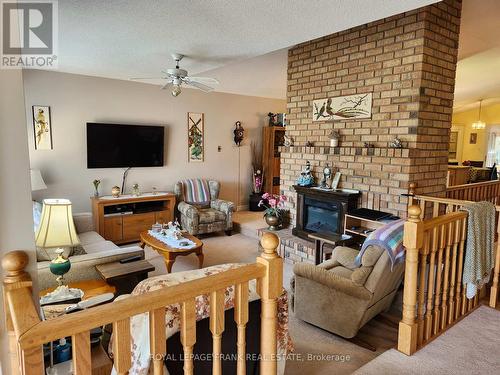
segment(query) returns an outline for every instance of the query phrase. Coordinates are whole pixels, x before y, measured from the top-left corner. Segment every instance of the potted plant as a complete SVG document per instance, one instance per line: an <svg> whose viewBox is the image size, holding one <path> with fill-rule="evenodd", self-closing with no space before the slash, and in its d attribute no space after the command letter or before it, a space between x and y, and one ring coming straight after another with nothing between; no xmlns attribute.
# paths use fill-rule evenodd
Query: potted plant
<svg viewBox="0 0 500 375"><path fill-rule="evenodd" d="M330 147L338 147L340 138L340 132L337 130L333 129L328 136L330 140Z"/></svg>
<svg viewBox="0 0 500 375"><path fill-rule="evenodd" d="M277 230L281 223L282 219L282 209L283 205L286 200L286 196L282 195L273 195L268 193L264 193L261 200L258 205L265 208L264 218L265 218L269 230Z"/></svg>

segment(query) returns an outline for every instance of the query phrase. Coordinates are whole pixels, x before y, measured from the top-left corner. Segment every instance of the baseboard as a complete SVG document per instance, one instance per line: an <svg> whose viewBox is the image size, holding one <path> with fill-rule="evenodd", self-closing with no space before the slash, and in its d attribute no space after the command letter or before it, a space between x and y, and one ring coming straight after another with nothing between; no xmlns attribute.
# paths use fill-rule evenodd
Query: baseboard
<svg viewBox="0 0 500 375"><path fill-rule="evenodd" d="M248 211L249 209L249 205L241 205L237 206L237 211Z"/></svg>

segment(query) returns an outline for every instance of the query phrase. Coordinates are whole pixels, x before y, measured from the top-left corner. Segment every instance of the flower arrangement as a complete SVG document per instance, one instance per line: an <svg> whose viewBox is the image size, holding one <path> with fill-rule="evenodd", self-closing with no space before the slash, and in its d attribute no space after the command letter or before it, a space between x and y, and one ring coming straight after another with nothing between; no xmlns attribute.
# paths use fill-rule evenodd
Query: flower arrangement
<svg viewBox="0 0 500 375"><path fill-rule="evenodd" d="M264 177L263 174L263 170L261 153L257 151L255 142L251 141L252 164L253 171L252 178L252 185L253 193L260 194L262 190Z"/></svg>
<svg viewBox="0 0 500 375"><path fill-rule="evenodd" d="M283 195L275 195L267 193L264 193L258 205L260 207L262 206L266 208L264 216L273 216L280 217L282 212L281 208L282 208L284 203L288 199Z"/></svg>
<svg viewBox="0 0 500 375"><path fill-rule="evenodd" d="M101 182L101 180L99 179L95 179L94 181L93 179L93 183L95 190L94 194L97 198L99 195L99 193L98 188Z"/></svg>

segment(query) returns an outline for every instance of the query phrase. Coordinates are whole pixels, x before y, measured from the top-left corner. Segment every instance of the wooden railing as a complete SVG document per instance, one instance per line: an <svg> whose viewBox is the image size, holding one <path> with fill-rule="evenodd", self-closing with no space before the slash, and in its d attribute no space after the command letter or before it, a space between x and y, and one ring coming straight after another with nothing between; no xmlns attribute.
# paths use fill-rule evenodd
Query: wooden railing
<svg viewBox="0 0 500 375"><path fill-rule="evenodd" d="M184 374L193 374L193 349L196 339L195 298L200 295L210 294L210 328L213 339L213 374L221 374L221 336L224 329L224 289L235 284L235 320L238 332L237 345L237 375L245 375L245 328L248 321L248 306L249 280L257 279L257 292L261 298L261 324L260 373L264 375L277 374L276 356L277 352L277 300L282 291L282 259L275 253L280 241L275 234L265 233L260 241L264 251L254 263L184 283L82 311L45 321L41 321L32 298L30 275L24 271L29 259L23 251L9 252L1 262L6 274L4 281L4 298L13 374L31 375L44 373L42 345L62 337L72 336L73 365L74 375L91 374L90 329L112 323L113 327L113 344L114 366L118 374L127 374L131 365L130 317L149 311L150 347L155 375L163 374L163 359L166 355L165 307L170 304L181 303L181 341L184 352Z"/></svg>
<svg viewBox="0 0 500 375"><path fill-rule="evenodd" d="M462 277L464 261L464 247L467 231L467 215L465 211L450 212L430 219L421 220L422 213L419 205L411 205L408 210L408 218L404 228L404 245L406 249L406 259L403 302L403 316L399 326L398 350L408 355L412 354L457 321L467 314L478 305L479 291L473 299L467 299L465 295L465 287L462 283Z"/></svg>
<svg viewBox="0 0 500 375"><path fill-rule="evenodd" d="M451 186L446 189L446 197L451 199L475 201L489 201L496 205L500 205L500 180L489 181L452 186Z"/></svg>
<svg viewBox="0 0 500 375"><path fill-rule="evenodd" d="M464 204L471 203L474 201L468 200L462 200L446 198L435 197L423 195L416 195L415 192L416 184L411 182L409 192L410 196L408 202L409 208L413 205L418 205L420 209L420 220L427 218L433 218L446 213L455 212L459 211ZM495 263L491 283L489 301L490 307L495 308L497 305L499 291L500 275L500 205L496 205L496 246ZM481 195L477 195L474 197L478 197Z"/></svg>

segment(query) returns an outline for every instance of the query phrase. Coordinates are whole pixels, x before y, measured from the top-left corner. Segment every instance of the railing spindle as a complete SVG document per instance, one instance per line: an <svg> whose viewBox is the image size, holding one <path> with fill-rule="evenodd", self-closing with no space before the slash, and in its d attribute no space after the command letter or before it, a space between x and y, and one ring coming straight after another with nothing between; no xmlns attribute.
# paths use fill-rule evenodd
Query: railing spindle
<svg viewBox="0 0 500 375"><path fill-rule="evenodd" d="M430 255L429 267L427 299L425 318L425 326L424 335L425 341L429 340L432 335L432 319L434 295L436 266L435 262L436 256L436 252L438 248L438 241L437 228L434 228L432 238L431 254ZM428 231L429 242L431 239L430 231Z"/></svg>
<svg viewBox="0 0 500 375"><path fill-rule="evenodd" d="M433 316L433 335L435 335L439 332L440 328L441 306L442 281L443 267L443 250L445 246L445 229L442 225L439 228L438 254L436 277L435 298Z"/></svg>
<svg viewBox="0 0 500 375"><path fill-rule="evenodd" d="M127 374L131 366L131 342L130 323L130 319L124 319L114 322L113 323L113 350L114 366L116 370L119 375Z"/></svg>
<svg viewBox="0 0 500 375"><path fill-rule="evenodd" d="M165 308L159 308L149 312L150 345L150 350L152 358L153 364L154 375L164 375L164 365L163 365L166 354L166 333L165 312Z"/></svg>
<svg viewBox="0 0 500 375"><path fill-rule="evenodd" d="M195 303L195 299L191 299L182 303L181 312L181 342L183 346L184 354L184 375L193 375L194 370L193 355L193 348L196 341L196 326Z"/></svg>
<svg viewBox="0 0 500 375"><path fill-rule="evenodd" d="M463 308L463 302L464 292L462 286L462 277L463 269L464 253L466 230L466 226L467 220L463 219L460 224L461 226L461 236L459 245L458 264L457 278L456 297L456 303L455 320L459 318L460 315L464 313Z"/></svg>
<svg viewBox="0 0 500 375"><path fill-rule="evenodd" d="M418 329L417 346L420 346L422 344L424 336L424 323L425 301L426 279L426 275L427 257L429 252L430 242L430 238L431 237L427 236L423 247L423 251L421 251L419 265L420 263L419 276L418 298L417 319Z"/></svg>
<svg viewBox="0 0 500 375"><path fill-rule="evenodd" d="M212 372L214 375L218 375L222 374L221 358L222 350L222 334L224 330L224 313L225 295L224 290L218 290L211 293L210 298L210 330L212 334L213 342L213 347Z"/></svg>
<svg viewBox="0 0 500 375"><path fill-rule="evenodd" d="M441 307L441 329L445 329L448 318L448 301L449 285L450 263L451 263L450 258L451 249L453 244L453 230L454 228L453 223L447 223L443 228L443 232L446 232L446 237L445 260L444 268L443 291Z"/></svg>
<svg viewBox="0 0 500 375"><path fill-rule="evenodd" d="M450 288L449 303L448 320L448 324L452 323L454 319L455 301L456 277L457 262L458 250L458 246L460 239L460 231L461 227L460 225L460 221L456 221L454 224L455 227L454 232L452 251L451 258L452 263L451 265Z"/></svg>
<svg viewBox="0 0 500 375"><path fill-rule="evenodd" d="M73 370L73 375L86 375L91 373L91 362L90 339L90 331L85 331L76 334L72 336L72 348Z"/></svg>
<svg viewBox="0 0 500 375"><path fill-rule="evenodd" d="M235 285L235 301L234 305L235 321L237 325L237 375L246 375L246 325L248 321L248 299L249 295L248 288L248 282Z"/></svg>
<svg viewBox="0 0 500 375"><path fill-rule="evenodd" d="M493 279L492 286L490 290L490 298L489 307L495 308L497 304L498 294L499 283L500 271L500 218L497 222L497 244L495 260L495 265L493 273Z"/></svg>

